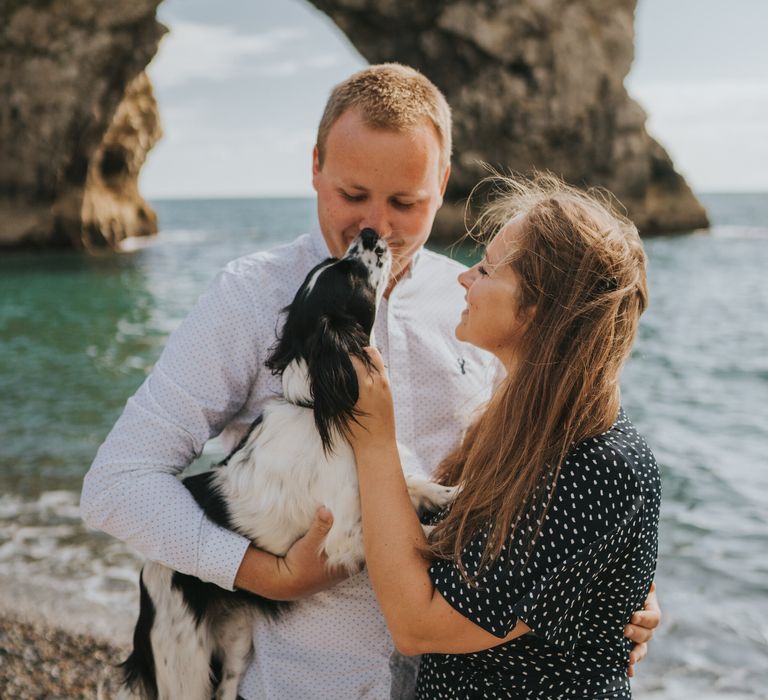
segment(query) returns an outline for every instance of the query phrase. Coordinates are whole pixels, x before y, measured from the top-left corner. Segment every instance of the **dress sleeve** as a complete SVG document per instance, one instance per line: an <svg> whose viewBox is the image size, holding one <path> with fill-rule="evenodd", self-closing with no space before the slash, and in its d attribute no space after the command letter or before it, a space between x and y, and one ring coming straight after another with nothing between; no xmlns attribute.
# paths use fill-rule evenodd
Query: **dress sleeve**
<svg viewBox="0 0 768 700"><path fill-rule="evenodd" d="M502 638L511 631L519 619L526 623L534 634L567 651L572 650L583 632L583 612L596 593L595 584L603 570L623 552L637 534L637 519L644 506L640 488L630 469L621 467L622 458L614 453L597 454L597 458L581 454L571 455L563 469L540 533L529 553L515 537L497 559L469 584L454 561L438 561L429 569L435 586L452 607L495 636ZM466 572L475 575L487 537L484 532L465 549L462 559Z"/></svg>
<svg viewBox="0 0 768 700"><path fill-rule="evenodd" d="M87 526L107 532L137 549L147 558L231 590L238 567L249 544L247 539L210 521L176 476L201 453L206 441L219 433L244 404L261 363L253 299L243 279L227 271L221 273L199 300L195 308L173 334L150 376L133 396L97 454L95 460L85 478L81 498L81 514Z"/></svg>
<svg viewBox="0 0 768 700"><path fill-rule="evenodd" d="M510 585L509 563L504 552L493 564L491 569L477 575L477 569L487 537L485 534L473 541L465 548L462 557L463 573L457 562L450 560L438 560L433 563L429 572L435 587L453 608L486 631L500 638L505 637L517 623L513 608L513 589ZM465 573L471 578L469 582L465 577Z"/></svg>

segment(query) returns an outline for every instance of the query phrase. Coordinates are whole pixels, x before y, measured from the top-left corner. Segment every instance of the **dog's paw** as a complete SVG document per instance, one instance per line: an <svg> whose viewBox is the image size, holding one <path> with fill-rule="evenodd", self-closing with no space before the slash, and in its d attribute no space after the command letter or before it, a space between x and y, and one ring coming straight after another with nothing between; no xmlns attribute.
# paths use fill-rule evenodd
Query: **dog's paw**
<svg viewBox="0 0 768 700"><path fill-rule="evenodd" d="M406 479L409 495L413 504L415 509L419 512L425 511L440 511L453 501L458 492L459 487L442 485L430 480L420 477L408 475Z"/></svg>
<svg viewBox="0 0 768 700"><path fill-rule="evenodd" d="M335 522L324 543L323 550L327 558L325 563L329 569L344 569L350 576L360 572L364 565L364 550L361 521L347 528L343 528Z"/></svg>

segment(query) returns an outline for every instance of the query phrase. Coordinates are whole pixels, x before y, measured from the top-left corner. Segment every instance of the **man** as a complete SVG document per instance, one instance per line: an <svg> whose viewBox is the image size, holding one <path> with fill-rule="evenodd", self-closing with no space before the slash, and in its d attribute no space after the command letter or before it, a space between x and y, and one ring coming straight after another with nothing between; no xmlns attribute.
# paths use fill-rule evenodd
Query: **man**
<svg viewBox="0 0 768 700"><path fill-rule="evenodd" d="M310 268L330 255L339 256L362 229L370 226L388 241L394 256L392 279L376 319L375 336L392 378L399 437L431 470L458 440L474 409L484 401L494 367L489 356L456 340L452 332L463 305L463 291L455 279L462 266L424 249L450 174L451 133L450 112L442 94L421 74L403 66L388 64L366 68L335 88L322 117L313 156L313 184L317 193L319 230L282 247L233 261L220 275L172 337L153 372L129 403L101 449L84 483L81 507L86 523L123 539L151 559L228 589L241 588L271 598L298 601L277 625L259 624L254 634L254 657L239 690L245 700L260 698L384 698L390 694L390 679L406 685L391 690L402 698L412 693L412 680L388 669L392 646L365 572L345 580L326 570L317 550L332 521L332 515L321 508L309 533L281 559L256 549L247 540L210 522L175 476L201 452L206 441L222 432L226 444L234 446L260 412L264 401L280 391L280 382L263 367L281 314ZM658 620L654 611L642 614L654 627ZM649 635L639 630L635 641L644 642Z"/></svg>

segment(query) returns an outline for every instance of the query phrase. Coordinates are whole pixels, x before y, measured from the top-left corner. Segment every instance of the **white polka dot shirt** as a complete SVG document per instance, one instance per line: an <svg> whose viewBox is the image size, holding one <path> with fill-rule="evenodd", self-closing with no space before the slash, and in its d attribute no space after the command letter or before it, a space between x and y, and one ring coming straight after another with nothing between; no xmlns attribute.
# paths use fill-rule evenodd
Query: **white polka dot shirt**
<svg viewBox="0 0 768 700"><path fill-rule="evenodd" d="M308 271L330 254L321 233L316 231L278 248L237 259L221 272L180 327L173 334L150 376L131 399L101 448L84 482L80 508L85 522L132 545L150 559L230 590L249 541L209 520L176 476L202 452L205 442L221 433L226 447L233 447L260 413L265 401L281 391L280 381L263 364L275 339L283 308L289 304ZM454 331L464 304L464 293L456 279L463 266L433 252L421 250L408 275L398 283L380 309L375 324L375 338L390 372L399 440L431 469L456 443L478 406L486 400L497 367L488 354L455 340ZM388 660L393 647L365 573L297 604L276 624L258 624L254 636L254 658L239 691L246 700L262 699L388 697L390 682Z"/></svg>

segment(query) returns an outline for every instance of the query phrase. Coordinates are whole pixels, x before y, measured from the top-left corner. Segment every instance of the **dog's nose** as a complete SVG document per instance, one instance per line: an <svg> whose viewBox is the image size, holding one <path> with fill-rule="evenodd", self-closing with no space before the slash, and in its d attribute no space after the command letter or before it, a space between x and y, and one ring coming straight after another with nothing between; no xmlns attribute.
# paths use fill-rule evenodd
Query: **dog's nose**
<svg viewBox="0 0 768 700"><path fill-rule="evenodd" d="M379 236L375 230L371 228L366 228L361 231L360 236L364 249L369 250L373 250L379 240Z"/></svg>

